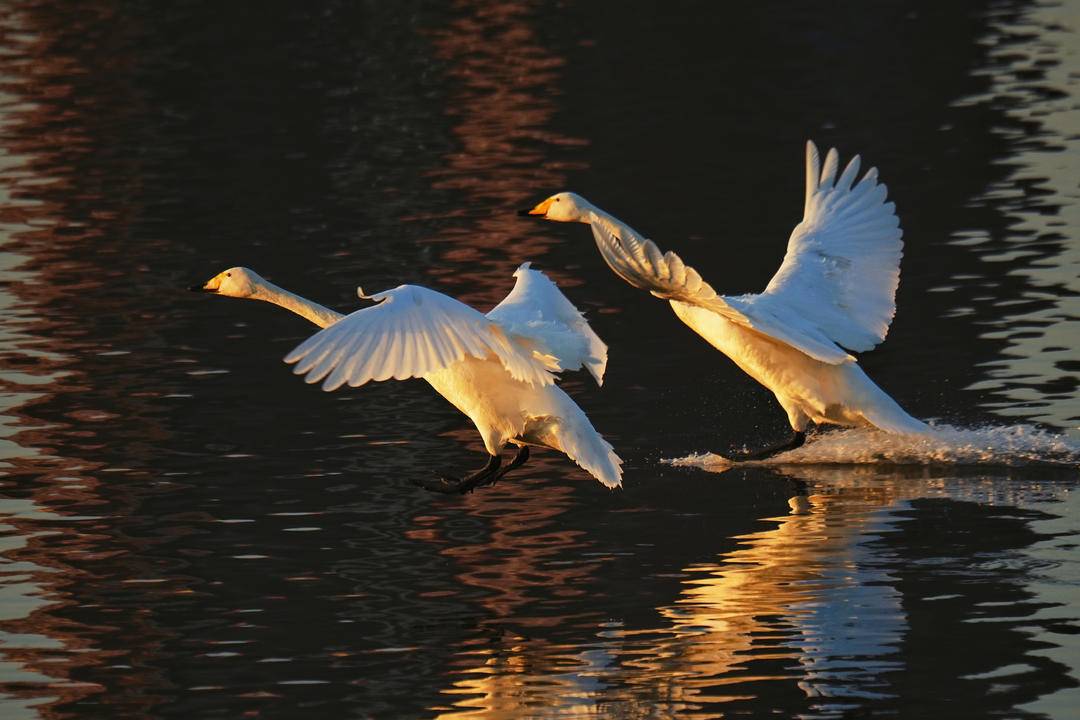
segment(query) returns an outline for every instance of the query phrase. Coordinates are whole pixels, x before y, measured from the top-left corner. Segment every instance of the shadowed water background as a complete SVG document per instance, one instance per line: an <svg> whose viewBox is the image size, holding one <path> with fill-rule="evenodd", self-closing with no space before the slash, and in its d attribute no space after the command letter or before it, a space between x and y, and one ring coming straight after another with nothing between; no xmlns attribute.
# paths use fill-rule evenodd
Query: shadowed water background
<svg viewBox="0 0 1080 720"><path fill-rule="evenodd" d="M472 717L1074 717L1080 702L1080 584L1077 470L1030 463L1080 443L1080 3L1040 3L663 3L98 3L82 7L14 0L0 9L0 718ZM826 435L784 463L712 473L660 461L778 439L787 425L773 398L683 326L662 303L620 281L601 262L586 228L527 222L514 212L560 189L576 190L684 257L715 287L732 294L764 288L802 211L802 145L808 137L879 167L906 230L898 313L886 342L860 362L911 413L952 429L964 452L897 449L864 432ZM237 263L342 312L360 306L354 291L424 283L487 309L503 297L526 259L555 278L612 348L604 389L573 373L562 382L626 461L625 489L611 493L550 451L495 486L458 499L417 491L410 478L480 465L483 447L471 424L421 382L387 383L326 395L292 377L279 359L313 329L277 307L190 295L182 289Z"/></svg>

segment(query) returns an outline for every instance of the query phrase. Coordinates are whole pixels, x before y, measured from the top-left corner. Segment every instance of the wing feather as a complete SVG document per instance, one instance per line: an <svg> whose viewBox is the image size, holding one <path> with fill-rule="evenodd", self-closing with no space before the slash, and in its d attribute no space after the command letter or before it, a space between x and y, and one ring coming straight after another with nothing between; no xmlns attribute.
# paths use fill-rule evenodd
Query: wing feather
<svg viewBox="0 0 1080 720"><path fill-rule="evenodd" d="M378 381L383 381L391 379L404 379L408 377L405 365L405 347L410 333L414 331L411 327L412 314L406 314L397 320L400 324L390 336L390 347L378 374L371 379ZM399 373L403 374L401 378L394 377Z"/></svg>
<svg viewBox="0 0 1080 720"><path fill-rule="evenodd" d="M351 352L344 353L345 360L332 369L326 378L324 386L327 390L335 390L346 382L348 377L348 368L356 360L356 355Z"/></svg>
<svg viewBox="0 0 1080 720"><path fill-rule="evenodd" d="M848 163L840 178L837 182L836 187L843 192L837 193L837 197L843 197L846 192L850 190L860 167L861 159L859 155L855 155Z"/></svg>
<svg viewBox="0 0 1080 720"><path fill-rule="evenodd" d="M674 252L662 254L655 244L606 213L593 209L589 221L600 253L611 269L633 286L650 291L655 296L708 308L730 320L790 345L819 360L835 365L852 359L845 349L869 350L883 340L895 311L895 294L899 279L899 263L902 253L902 235L893 202L886 202L887 186L878 183L878 170L872 166L856 183L862 160L855 155L837 177L840 166L839 152L831 148L822 162L817 146L808 141L805 159L806 172L804 218L791 235L784 261L762 294L737 297L722 297Z"/></svg>
<svg viewBox="0 0 1080 720"><path fill-rule="evenodd" d="M633 230L608 215L595 212L591 226L602 256L611 268L633 286L648 290L657 297L704 307L734 322L797 348L809 355L824 362L835 364L850 360L850 355L812 327L807 327L804 323L788 324L770 308L755 304L753 295L736 298L719 296L711 286L703 280L698 272L670 251L663 256L667 265L677 264L681 269L679 275L671 272L659 273L635 261L629 248L656 245L650 240L639 238ZM626 238L634 238L632 244Z"/></svg>
<svg viewBox="0 0 1080 720"><path fill-rule="evenodd" d="M831 148L828 152L821 172L821 176L818 184L818 188L824 188L831 187L835 184L836 174L839 162L839 156L835 148Z"/></svg>
<svg viewBox="0 0 1080 720"><path fill-rule="evenodd" d="M524 263L514 274L516 281L515 287L487 316L509 334L522 338L532 345L534 358L549 364L553 357L560 369L567 370L588 369L598 384L602 384L607 361L607 346L594 332L583 315L544 273L530 268L530 263Z"/></svg>
<svg viewBox="0 0 1080 720"><path fill-rule="evenodd" d="M411 316L407 319L410 332L405 333L402 351L403 362L395 376L400 375L397 379L407 379L418 372L420 365L418 338L423 335L415 317Z"/></svg>
<svg viewBox="0 0 1080 720"><path fill-rule="evenodd" d="M322 381L324 390L333 390L346 383L355 387L371 381L420 377L453 364L467 357L497 358L514 378L533 385L551 385L555 379L542 361L534 357L532 351L509 338L499 326L475 310L445 295L422 287L404 285L370 297L380 304L354 312L309 338L286 356L285 362L297 364L294 371L310 383Z"/></svg>
<svg viewBox="0 0 1080 720"><path fill-rule="evenodd" d="M374 377L381 359L385 354L391 338L387 335L372 335L372 339L362 349L362 354L354 372L350 376L349 386L357 387L368 378Z"/></svg>
<svg viewBox="0 0 1080 720"><path fill-rule="evenodd" d="M887 186L877 183L878 169L870 168L852 188L859 166L858 156L854 157L838 180L834 180L838 159L836 151L830 149L819 182L811 182L818 150L810 141L806 150L808 174L804 216L791 235L784 260L762 295L753 302L766 307L786 324L801 324L814 327L834 344L859 351L869 350L884 340L895 311L895 293L898 286L903 243L894 203L886 202Z"/></svg>
<svg viewBox="0 0 1080 720"><path fill-rule="evenodd" d="M321 346L317 347L313 347L311 352L307 356L302 359L294 370L298 374L303 374L309 371L324 359L331 349L329 346Z"/></svg>
<svg viewBox="0 0 1080 720"><path fill-rule="evenodd" d="M807 146L806 161L806 181L804 214L808 213L810 209L810 200L814 195L818 186L820 175L820 157L816 146L812 142Z"/></svg>
<svg viewBox="0 0 1080 720"><path fill-rule="evenodd" d="M664 280L670 279L670 272L658 247L653 243L645 243L644 246L649 263L657 276Z"/></svg>
<svg viewBox="0 0 1080 720"><path fill-rule="evenodd" d="M426 335L432 346L432 366L438 362L438 358L448 356L456 352L455 348L445 333L431 333Z"/></svg>
<svg viewBox="0 0 1080 720"><path fill-rule="evenodd" d="M665 254L665 258L670 271L669 276L673 283L680 284L685 284L687 277L687 269L679 256L670 251Z"/></svg>
<svg viewBox="0 0 1080 720"><path fill-rule="evenodd" d="M377 340L374 336L362 336L352 351L352 356L348 361L348 369L346 375L346 382L351 385L350 378L357 376L362 370L363 366L368 362L370 357L372 348Z"/></svg>
<svg viewBox="0 0 1080 720"><path fill-rule="evenodd" d="M332 349L316 366L305 378L305 382L312 384L320 381L330 372L337 360L344 352L340 349Z"/></svg>

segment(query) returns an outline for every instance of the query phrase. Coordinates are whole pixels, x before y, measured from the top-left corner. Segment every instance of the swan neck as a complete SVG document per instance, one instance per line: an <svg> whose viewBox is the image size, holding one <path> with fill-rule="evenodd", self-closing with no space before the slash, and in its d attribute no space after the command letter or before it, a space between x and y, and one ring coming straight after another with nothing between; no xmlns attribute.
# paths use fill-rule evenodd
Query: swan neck
<svg viewBox="0 0 1080 720"><path fill-rule="evenodd" d="M330 326L342 318L342 314L286 290L264 280L256 289L251 298L269 302L289 310L323 328Z"/></svg>

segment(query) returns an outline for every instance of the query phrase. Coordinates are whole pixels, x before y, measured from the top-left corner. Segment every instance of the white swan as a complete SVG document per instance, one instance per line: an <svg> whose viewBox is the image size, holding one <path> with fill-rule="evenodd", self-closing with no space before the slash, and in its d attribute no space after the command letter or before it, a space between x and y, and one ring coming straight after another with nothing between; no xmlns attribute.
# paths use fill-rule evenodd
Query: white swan
<svg viewBox="0 0 1080 720"><path fill-rule="evenodd" d="M548 277L524 264L514 273L517 282L508 296L486 316L453 298L420 286L403 285L365 298L379 303L346 316L279 288L249 269L238 267L224 271L193 290L270 302L297 313L323 328L284 358L311 384L323 380L323 390L332 391L347 383L354 388L372 380L422 378L474 422L491 457L483 469L459 479L449 477L413 481L429 490L465 493L480 485L491 484L528 459L530 444L560 450L608 488L621 487L621 460L594 428L579 406L555 384L553 372L586 367L600 385L607 362L607 348L580 313ZM500 452L508 442L520 449L509 465L501 468Z"/></svg>
<svg viewBox="0 0 1080 720"><path fill-rule="evenodd" d="M541 216L549 220L589 223L601 255L614 272L631 284L668 301L679 318L774 394L786 413L795 435L790 441L761 451L741 454L739 459L759 459L803 444L809 422L845 425L871 425L892 433L924 433L929 427L909 414L867 377L848 350L868 351L884 339L893 316L902 250L901 233L893 202L886 203L886 186L877 183L877 168L870 169L856 185L860 157L855 156L838 177L838 152L831 148L822 167L816 145L806 143L806 189L803 221L792 232L782 264L762 294L721 297L673 252L665 253L624 223L572 193L564 192L551 196L524 214Z"/></svg>

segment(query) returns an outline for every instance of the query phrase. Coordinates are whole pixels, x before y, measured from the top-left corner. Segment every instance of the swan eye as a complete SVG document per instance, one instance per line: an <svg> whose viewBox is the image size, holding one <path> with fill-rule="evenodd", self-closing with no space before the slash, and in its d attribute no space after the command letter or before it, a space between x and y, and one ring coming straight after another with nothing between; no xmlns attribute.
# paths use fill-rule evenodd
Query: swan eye
<svg viewBox="0 0 1080 720"><path fill-rule="evenodd" d="M555 202L556 200L556 202L560 202L561 199L560 198L556 198Z"/></svg>
<svg viewBox="0 0 1080 720"><path fill-rule="evenodd" d="M227 277L231 277L231 273L228 273L227 271L226 275Z"/></svg>

